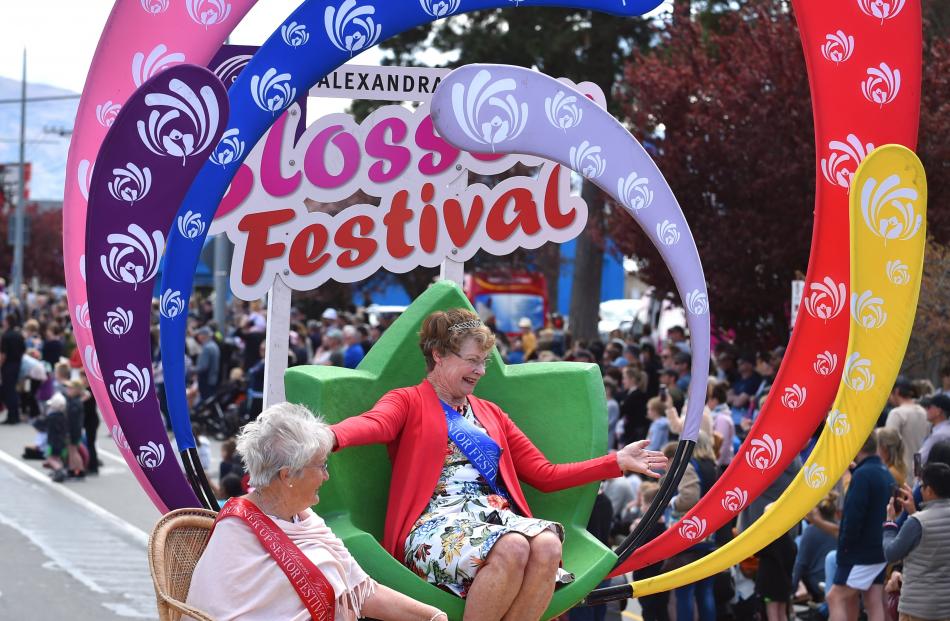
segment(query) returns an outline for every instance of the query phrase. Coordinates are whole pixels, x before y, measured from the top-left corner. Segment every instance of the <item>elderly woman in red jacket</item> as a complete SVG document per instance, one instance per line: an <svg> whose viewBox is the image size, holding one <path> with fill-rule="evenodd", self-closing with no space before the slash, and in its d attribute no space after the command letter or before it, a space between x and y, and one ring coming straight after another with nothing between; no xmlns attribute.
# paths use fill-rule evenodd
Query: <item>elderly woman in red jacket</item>
<svg viewBox="0 0 950 621"><path fill-rule="evenodd" d="M394 465L383 544L390 553L428 581L467 599L464 620L539 619L549 602L557 581L570 581L571 576L560 569L562 525L533 517L518 480L547 492L619 476L626 470L656 477L667 461L661 453L643 449L646 441L630 444L615 454L571 464L551 464L499 407L472 394L486 367L495 337L473 312L462 308L432 313L423 323L419 342L429 370L424 381L416 386L394 390L384 395L372 410L332 426L338 448L385 442Z"/></svg>

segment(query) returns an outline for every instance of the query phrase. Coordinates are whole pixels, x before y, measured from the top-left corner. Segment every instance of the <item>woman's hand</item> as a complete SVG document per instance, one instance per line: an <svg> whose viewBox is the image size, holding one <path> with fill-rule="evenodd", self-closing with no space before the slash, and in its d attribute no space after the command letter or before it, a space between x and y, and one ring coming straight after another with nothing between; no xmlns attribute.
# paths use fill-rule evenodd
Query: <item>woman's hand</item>
<svg viewBox="0 0 950 621"><path fill-rule="evenodd" d="M662 475L654 470L665 470L669 462L662 452L649 450L644 448L649 444L649 440L641 440L627 445L617 452L618 465L623 472L634 472L659 479Z"/></svg>

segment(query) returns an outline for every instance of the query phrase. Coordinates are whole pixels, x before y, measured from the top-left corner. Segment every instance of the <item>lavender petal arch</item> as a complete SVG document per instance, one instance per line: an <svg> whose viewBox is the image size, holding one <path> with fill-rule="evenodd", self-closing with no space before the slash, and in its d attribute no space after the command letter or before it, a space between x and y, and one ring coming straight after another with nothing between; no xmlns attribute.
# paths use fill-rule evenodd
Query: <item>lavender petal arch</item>
<svg viewBox="0 0 950 621"><path fill-rule="evenodd" d="M522 68L502 65L474 64L456 69L443 80L432 100L431 115L439 134L456 148L471 151L488 151L534 155L558 162L580 173L615 199L648 234L669 268L687 312L686 316L691 336L691 376L686 417L682 440L696 440L704 408L710 353L710 318L707 289L697 248L683 213L662 174L639 142L606 111L571 87L546 75Z"/></svg>
<svg viewBox="0 0 950 621"><path fill-rule="evenodd" d="M188 181L193 179L221 137L229 113L225 87L208 69L191 65L176 65L145 82L122 107L102 144L91 181L86 231L88 304L91 327L102 377L123 433L150 483L170 509L200 505L197 497L182 472L166 433L155 390L150 334L153 290L165 246L165 238ZM184 313L186 306L182 297L162 296L162 312Z"/></svg>

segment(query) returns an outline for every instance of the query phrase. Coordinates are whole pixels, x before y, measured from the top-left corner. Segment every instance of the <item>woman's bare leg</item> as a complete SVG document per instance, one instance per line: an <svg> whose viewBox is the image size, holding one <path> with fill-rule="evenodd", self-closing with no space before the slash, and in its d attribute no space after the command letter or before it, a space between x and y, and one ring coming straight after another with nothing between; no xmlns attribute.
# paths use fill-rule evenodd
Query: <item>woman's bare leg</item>
<svg viewBox="0 0 950 621"><path fill-rule="evenodd" d="M553 594L557 570L561 559L562 547L559 537L549 529L530 539L530 553L520 590L510 608L503 618L507 621L537 621L547 608Z"/></svg>
<svg viewBox="0 0 950 621"><path fill-rule="evenodd" d="M517 533L509 533L499 538L493 546L486 560L478 570L467 595L463 621L499 621L508 610L522 586L522 580L531 550L528 540L524 536Z"/></svg>

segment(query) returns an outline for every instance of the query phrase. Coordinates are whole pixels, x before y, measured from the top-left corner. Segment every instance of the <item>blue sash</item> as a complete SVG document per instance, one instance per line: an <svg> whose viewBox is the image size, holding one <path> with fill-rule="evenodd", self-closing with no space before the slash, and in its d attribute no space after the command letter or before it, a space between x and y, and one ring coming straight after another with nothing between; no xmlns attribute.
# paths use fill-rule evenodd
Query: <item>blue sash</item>
<svg viewBox="0 0 950 621"><path fill-rule="evenodd" d="M445 411L449 437L477 470L485 479L496 494L507 497L498 482L498 466L501 453L501 449L496 442L489 437L487 433L479 429L448 404L440 400L443 410Z"/></svg>

